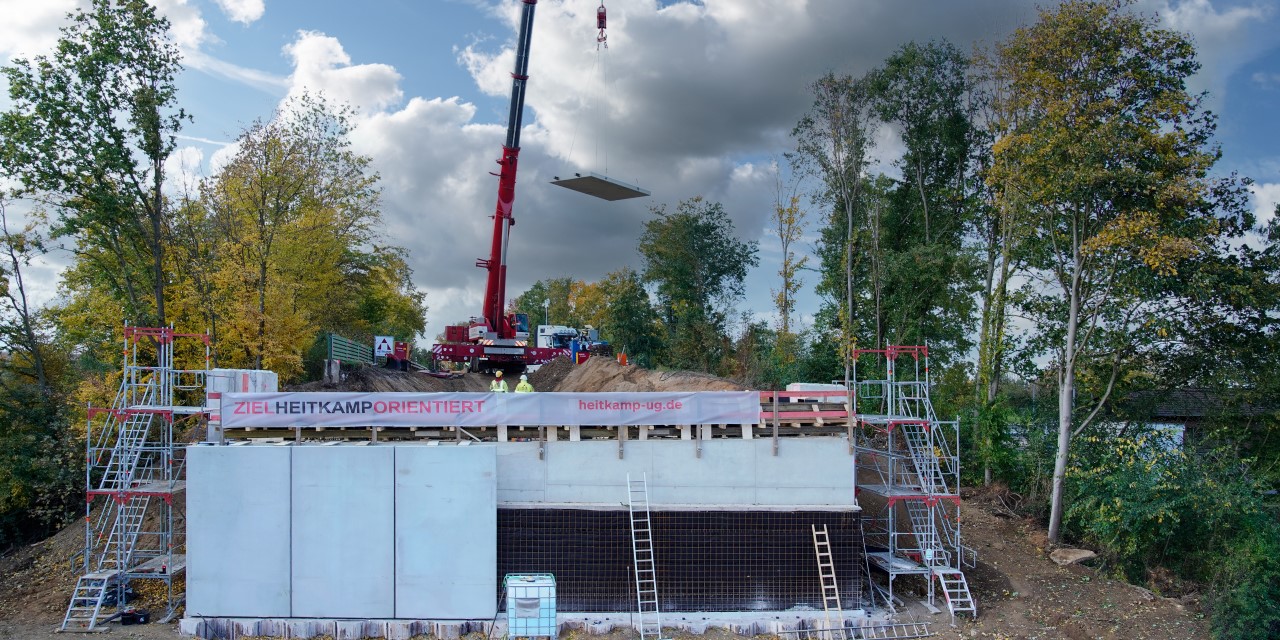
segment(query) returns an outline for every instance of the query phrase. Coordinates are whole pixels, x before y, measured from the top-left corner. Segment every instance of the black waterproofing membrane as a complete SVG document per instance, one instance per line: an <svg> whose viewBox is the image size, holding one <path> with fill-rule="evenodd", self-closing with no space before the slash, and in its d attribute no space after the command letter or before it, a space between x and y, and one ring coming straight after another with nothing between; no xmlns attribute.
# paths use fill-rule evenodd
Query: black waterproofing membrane
<svg viewBox="0 0 1280 640"><path fill-rule="evenodd" d="M863 569L857 512L811 511L655 511L651 515L660 607L662 611L780 611L802 606L822 611L823 605L811 525L827 525L842 605L847 609L862 606ZM556 577L558 609L564 612L622 612L634 610L636 602L629 514L625 509L614 511L567 509L498 509L498 580L508 573L551 573Z"/></svg>

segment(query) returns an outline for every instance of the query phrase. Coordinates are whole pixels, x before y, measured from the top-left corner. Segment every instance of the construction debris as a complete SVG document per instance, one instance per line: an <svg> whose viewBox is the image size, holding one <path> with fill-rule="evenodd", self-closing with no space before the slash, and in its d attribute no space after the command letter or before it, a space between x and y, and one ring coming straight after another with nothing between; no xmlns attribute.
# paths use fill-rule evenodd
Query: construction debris
<svg viewBox="0 0 1280 640"><path fill-rule="evenodd" d="M1065 566L1079 563L1097 556L1096 552L1084 549L1062 548L1053 551L1050 555L1050 559L1060 566Z"/></svg>

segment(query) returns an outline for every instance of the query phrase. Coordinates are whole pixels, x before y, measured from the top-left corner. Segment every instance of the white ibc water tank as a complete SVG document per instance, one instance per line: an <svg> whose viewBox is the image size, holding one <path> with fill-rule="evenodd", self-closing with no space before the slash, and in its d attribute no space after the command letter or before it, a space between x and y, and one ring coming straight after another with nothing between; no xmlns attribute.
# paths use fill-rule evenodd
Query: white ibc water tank
<svg viewBox="0 0 1280 640"><path fill-rule="evenodd" d="M508 615L508 637L541 637L556 638L558 634L555 577L550 574L507 574L504 579L504 587L506 591L506 608Z"/></svg>

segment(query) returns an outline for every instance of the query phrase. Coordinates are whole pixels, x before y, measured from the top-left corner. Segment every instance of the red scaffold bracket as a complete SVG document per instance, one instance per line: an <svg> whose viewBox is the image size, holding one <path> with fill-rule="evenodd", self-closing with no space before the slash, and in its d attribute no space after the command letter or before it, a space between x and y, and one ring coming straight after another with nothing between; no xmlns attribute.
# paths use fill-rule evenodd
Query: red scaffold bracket
<svg viewBox="0 0 1280 640"><path fill-rule="evenodd" d="M607 21L607 15L603 0L597 10L597 27L599 30L597 39L598 47L608 48L606 31Z"/></svg>

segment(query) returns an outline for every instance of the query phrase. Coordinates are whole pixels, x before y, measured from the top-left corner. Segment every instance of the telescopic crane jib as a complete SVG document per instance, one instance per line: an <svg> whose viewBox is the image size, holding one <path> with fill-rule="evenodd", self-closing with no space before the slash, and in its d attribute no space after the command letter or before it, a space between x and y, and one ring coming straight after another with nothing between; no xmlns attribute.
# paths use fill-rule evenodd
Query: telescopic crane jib
<svg viewBox="0 0 1280 640"><path fill-rule="evenodd" d="M513 207L526 85L528 80L528 66L536 0L521 0L522 10L518 34L506 139L498 163L500 167L497 202L489 257L478 259L475 265L487 271L486 286L481 316L472 319L469 324L446 327L444 343L434 345L433 351L437 360L469 363L474 370L520 370L527 365L540 364L564 354L564 350L528 346L529 326L527 314L504 314L507 260L511 229L514 225ZM605 46L606 13L603 4L597 9L598 46ZM604 181L609 179L590 174ZM648 195L647 191L635 195Z"/></svg>

